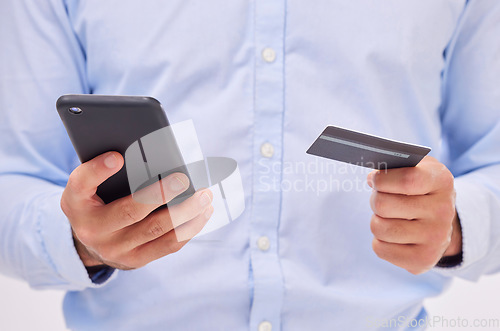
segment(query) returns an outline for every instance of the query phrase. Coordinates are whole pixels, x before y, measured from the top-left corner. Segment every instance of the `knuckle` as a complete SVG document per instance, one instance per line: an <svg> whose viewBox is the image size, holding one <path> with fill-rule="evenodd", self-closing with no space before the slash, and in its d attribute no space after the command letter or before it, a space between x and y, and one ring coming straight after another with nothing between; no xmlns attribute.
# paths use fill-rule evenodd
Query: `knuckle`
<svg viewBox="0 0 500 331"><path fill-rule="evenodd" d="M84 182L81 177L80 172L81 172L79 168L77 168L69 175L68 179L67 186L71 191L75 193L79 193L83 191L85 183Z"/></svg>
<svg viewBox="0 0 500 331"><path fill-rule="evenodd" d="M373 174L372 179L372 181L374 188L378 187L380 183L380 173L379 171L375 171Z"/></svg>
<svg viewBox="0 0 500 331"><path fill-rule="evenodd" d="M415 191L416 184L418 181L418 176L416 171L413 171L416 169L409 169L403 172L401 180L401 184L405 192L411 192Z"/></svg>
<svg viewBox="0 0 500 331"><path fill-rule="evenodd" d="M148 228L149 235L154 238L160 237L161 235L165 234L165 230L163 225L161 221L158 217L152 217Z"/></svg>
<svg viewBox="0 0 500 331"><path fill-rule="evenodd" d="M71 206L72 206L69 202L67 198L67 194L66 191L64 191L61 199L60 204L61 209L68 219L73 218L73 212Z"/></svg>
<svg viewBox="0 0 500 331"><path fill-rule="evenodd" d="M453 188L454 184L454 176L444 164L440 164L440 170L439 168L440 174L441 179L442 177L443 185L444 185L448 188Z"/></svg>
<svg viewBox="0 0 500 331"><path fill-rule="evenodd" d="M453 191L454 189L454 177L452 173L450 171L444 164L440 163L438 163L435 167L431 169L431 173L433 180L435 180L441 190Z"/></svg>
<svg viewBox="0 0 500 331"><path fill-rule="evenodd" d="M385 257L384 251L383 251L381 243L376 239L375 238L372 242L372 249L377 256L382 259L386 258Z"/></svg>
<svg viewBox="0 0 500 331"><path fill-rule="evenodd" d="M375 192L377 193L374 193L373 201L373 205L375 214L380 215L385 215L387 206L387 204L386 200L382 194Z"/></svg>
<svg viewBox="0 0 500 331"><path fill-rule="evenodd" d="M119 215L122 220L125 220L129 222L134 222L138 220L138 216L137 208L134 203L134 202L129 200L125 200L125 202L121 204L120 208L119 209Z"/></svg>
<svg viewBox="0 0 500 331"><path fill-rule="evenodd" d="M370 223L370 229L372 234L376 237L377 237L378 226L377 221L376 215L372 215Z"/></svg>
<svg viewBox="0 0 500 331"><path fill-rule="evenodd" d="M384 232L382 223L380 217L379 217L376 215L372 215L371 221L370 224L370 229L372 233L376 238L380 238L383 234Z"/></svg>

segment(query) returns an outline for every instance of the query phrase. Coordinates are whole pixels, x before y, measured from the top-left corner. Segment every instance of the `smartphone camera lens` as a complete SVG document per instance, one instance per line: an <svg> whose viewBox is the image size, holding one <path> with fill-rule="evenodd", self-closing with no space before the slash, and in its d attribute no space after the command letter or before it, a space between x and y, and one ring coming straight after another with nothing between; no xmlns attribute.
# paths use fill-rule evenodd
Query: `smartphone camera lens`
<svg viewBox="0 0 500 331"><path fill-rule="evenodd" d="M82 110L80 108L76 107L71 107L67 110L71 113L77 115L82 113Z"/></svg>

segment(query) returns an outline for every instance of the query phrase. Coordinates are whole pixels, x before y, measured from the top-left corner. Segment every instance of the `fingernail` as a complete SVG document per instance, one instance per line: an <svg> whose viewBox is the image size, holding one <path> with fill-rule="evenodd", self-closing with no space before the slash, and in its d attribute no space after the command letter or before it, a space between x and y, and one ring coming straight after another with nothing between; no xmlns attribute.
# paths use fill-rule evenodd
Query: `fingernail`
<svg viewBox="0 0 500 331"><path fill-rule="evenodd" d="M185 184L181 181L179 177L175 176L169 180L169 188L173 191L175 192L184 190L186 188Z"/></svg>
<svg viewBox="0 0 500 331"><path fill-rule="evenodd" d="M207 192L203 192L205 193L201 194L200 198L199 202L200 201L201 206L206 206L211 203L211 199Z"/></svg>
<svg viewBox="0 0 500 331"><path fill-rule="evenodd" d="M107 168L112 169L116 167L118 163L117 159L114 154L111 153L111 154L107 156L104 160L104 163Z"/></svg>
<svg viewBox="0 0 500 331"><path fill-rule="evenodd" d="M205 213L205 216L207 219L210 218L213 213L214 210L213 207L208 208L206 209L204 215Z"/></svg>

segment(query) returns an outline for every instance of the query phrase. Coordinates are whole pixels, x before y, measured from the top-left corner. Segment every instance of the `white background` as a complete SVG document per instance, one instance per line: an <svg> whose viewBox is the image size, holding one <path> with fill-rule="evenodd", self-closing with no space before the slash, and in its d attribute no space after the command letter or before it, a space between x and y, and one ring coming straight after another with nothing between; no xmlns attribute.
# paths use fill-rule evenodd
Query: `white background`
<svg viewBox="0 0 500 331"><path fill-rule="evenodd" d="M33 330L50 331L66 330L62 313L62 303L63 293L58 291L33 291L23 282L0 275L0 330L17 331ZM472 283L457 279L448 292L438 298L428 300L426 306L430 314L443 319L448 319L449 325L458 322L457 317L472 325L475 319L496 319L500 321L500 275L482 277L478 283ZM475 328L471 326L467 328L444 328L437 324L428 329L432 331L445 330L500 330L500 325L496 328Z"/></svg>

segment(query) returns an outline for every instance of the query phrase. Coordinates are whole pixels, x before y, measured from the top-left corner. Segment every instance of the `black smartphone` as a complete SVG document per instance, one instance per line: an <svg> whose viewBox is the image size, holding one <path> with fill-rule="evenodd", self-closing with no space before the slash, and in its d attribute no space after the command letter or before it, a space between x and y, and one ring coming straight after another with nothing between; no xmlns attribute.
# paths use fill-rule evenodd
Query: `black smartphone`
<svg viewBox="0 0 500 331"><path fill-rule="evenodd" d="M56 103L57 110L78 156L82 163L86 162L101 154L110 151L120 152L124 158L127 150L131 145L139 143L143 159L145 155L140 143L140 139L154 132L170 125L165 113L159 101L151 97L129 96L83 95L72 94L61 96ZM168 159L178 166L160 173L148 173L148 181L143 183L139 189L155 182L174 172L182 172L189 176L180 151L171 130L165 130L165 134L173 136L159 142L161 149L161 153L166 153ZM98 187L97 194L105 203L130 195L131 191L127 174L127 160L123 168L104 182ZM177 202L184 200L195 192L190 179L190 187L177 198ZM147 162L145 158L144 163L147 167Z"/></svg>

